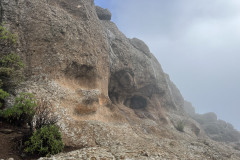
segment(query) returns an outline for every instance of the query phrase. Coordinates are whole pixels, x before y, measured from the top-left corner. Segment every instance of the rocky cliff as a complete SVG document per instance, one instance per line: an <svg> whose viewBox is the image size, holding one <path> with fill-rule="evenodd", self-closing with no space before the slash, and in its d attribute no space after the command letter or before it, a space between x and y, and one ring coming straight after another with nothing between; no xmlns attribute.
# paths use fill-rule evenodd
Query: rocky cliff
<svg viewBox="0 0 240 160"><path fill-rule="evenodd" d="M190 102L185 101L184 108L187 113L195 120L199 123L201 127L210 138L216 141L229 143L230 144L232 143L235 149L236 149L240 150L240 133L234 128L232 124L228 123L223 120L218 119L217 115L214 113L197 114L194 108Z"/></svg>
<svg viewBox="0 0 240 160"><path fill-rule="evenodd" d="M108 10L95 6L93 0L0 0L0 22L5 22L7 27L19 37L15 51L24 59L26 66L25 72L28 79L18 88L17 92L26 91L33 93L39 98L47 99L52 105L54 112L60 119L58 123L61 129L65 145L84 148L68 154L61 154L54 157L60 159L73 158L86 159L190 159L240 159L240 153L229 146L212 141L205 135L200 125L184 112L184 101L179 91L162 69L160 64L143 41L136 38L128 39L117 27L111 20L111 14ZM181 121L185 124L184 132L176 131L176 125Z"/></svg>

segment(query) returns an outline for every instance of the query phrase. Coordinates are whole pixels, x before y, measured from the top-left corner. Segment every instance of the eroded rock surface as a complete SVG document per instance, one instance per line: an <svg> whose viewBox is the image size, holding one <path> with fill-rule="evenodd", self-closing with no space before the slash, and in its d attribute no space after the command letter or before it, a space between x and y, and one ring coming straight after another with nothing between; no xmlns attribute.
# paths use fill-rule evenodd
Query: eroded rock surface
<svg viewBox="0 0 240 160"><path fill-rule="evenodd" d="M5 22L9 29L19 37L15 51L21 55L26 64L26 82L16 92L26 91L33 93L39 98L47 99L52 105L54 112L60 119L59 124L65 145L80 147L84 149L66 154L56 155L58 159L72 158L93 159L192 159L239 159L239 152L228 147L209 140L202 130L198 123L185 113L183 109L184 101L179 91L162 69L160 64L143 41L135 38L129 39L119 31L116 25L110 21L112 15L109 11L95 6L93 0L22 0L16 1L0 0L1 14L0 20ZM185 125L183 133L176 130L175 126L179 121L183 121ZM204 139L210 142L205 144L205 140L198 139Z"/></svg>

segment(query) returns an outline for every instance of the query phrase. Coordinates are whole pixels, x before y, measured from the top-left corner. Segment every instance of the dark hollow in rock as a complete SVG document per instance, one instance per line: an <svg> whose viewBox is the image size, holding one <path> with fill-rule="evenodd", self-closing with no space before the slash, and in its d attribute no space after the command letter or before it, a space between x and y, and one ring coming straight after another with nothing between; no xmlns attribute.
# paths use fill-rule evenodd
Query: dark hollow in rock
<svg viewBox="0 0 240 160"><path fill-rule="evenodd" d="M147 101L144 97L140 96L133 96L130 100L130 108L135 109L142 109L146 108L147 104Z"/></svg>
<svg viewBox="0 0 240 160"><path fill-rule="evenodd" d="M134 74L133 73L130 69L126 69L115 72L111 75L108 88L109 92L109 97L114 104L120 103L121 100L126 99L122 97L125 97L134 92L135 88Z"/></svg>
<svg viewBox="0 0 240 160"><path fill-rule="evenodd" d="M111 16L112 16L111 12L107 9L104 9L98 6L96 6L96 11L99 19L102 20L111 20Z"/></svg>
<svg viewBox="0 0 240 160"><path fill-rule="evenodd" d="M95 68L92 66L84 64L80 64L76 62L72 62L65 70L65 74L68 78L72 78L78 81L80 85L87 86L85 87L89 86L90 88L94 88L96 85L97 77L96 68ZM88 85L90 84L91 86Z"/></svg>
<svg viewBox="0 0 240 160"><path fill-rule="evenodd" d="M112 104L117 104L119 101L119 97L118 93L113 92L109 92L109 96L110 100L114 103Z"/></svg>

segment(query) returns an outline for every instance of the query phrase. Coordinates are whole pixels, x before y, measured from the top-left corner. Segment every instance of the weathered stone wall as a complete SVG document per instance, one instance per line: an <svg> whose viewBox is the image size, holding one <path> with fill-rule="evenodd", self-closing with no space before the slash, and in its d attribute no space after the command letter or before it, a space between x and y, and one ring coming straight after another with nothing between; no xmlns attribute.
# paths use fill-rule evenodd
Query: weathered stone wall
<svg viewBox="0 0 240 160"><path fill-rule="evenodd" d="M62 122L66 122L69 119L77 118L82 115L91 114L95 114L99 107L108 105L109 57L109 51L108 42L101 24L95 11L95 6L93 0L53 0L49 1L45 0L21 0L17 1L1 0L1 21L5 22L7 27L18 36L18 42L15 50L23 59L26 65L26 81L18 91L26 91L34 93L39 98L46 98L51 102L59 117L62 117ZM62 131L67 133L67 127Z"/></svg>
<svg viewBox="0 0 240 160"><path fill-rule="evenodd" d="M98 129L98 122L116 122L124 125L128 125L128 130L133 130L131 134L148 134L157 136L161 134L162 126L169 127L173 127L175 119L174 116L166 116L165 111L176 110L181 110L181 102L182 98L179 92L174 85L162 70L161 66L144 42L136 38L132 39L128 39L124 34L119 31L115 24L108 19L101 18L102 15L111 15L105 10L97 6L97 12L93 1L83 0L26 0L14 1L2 0L1 20L5 22L9 29L18 35L19 39L15 50L22 56L26 64L26 73L27 77L26 81L18 90L18 92L25 91L34 93L39 98L44 98L51 102L53 108L56 114L61 118L59 124L62 130L64 140L66 144L77 146L93 146L97 145L96 134L91 125ZM101 130L99 134L103 136L105 132ZM108 131L113 130L110 126ZM92 120L97 121L92 124ZM126 131L130 134L131 131ZM109 139L114 138L110 136Z"/></svg>

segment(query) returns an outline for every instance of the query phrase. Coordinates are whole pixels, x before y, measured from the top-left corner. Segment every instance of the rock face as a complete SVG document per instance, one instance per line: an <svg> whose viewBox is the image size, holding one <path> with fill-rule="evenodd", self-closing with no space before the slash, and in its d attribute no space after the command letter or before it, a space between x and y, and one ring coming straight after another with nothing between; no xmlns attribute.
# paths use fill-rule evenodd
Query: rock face
<svg viewBox="0 0 240 160"><path fill-rule="evenodd" d="M176 86L170 79L169 75L167 74L165 74L166 80L170 94L170 95L175 107L177 107L176 109L180 112L184 110L183 107L184 109L184 99L181 94L179 90Z"/></svg>
<svg viewBox="0 0 240 160"><path fill-rule="evenodd" d="M202 131L198 123L189 117L183 110L184 101L179 91L162 69L160 64L143 41L135 38L129 39L119 31L115 24L111 20L111 12L95 6L93 0L22 0L16 1L0 0L1 9L0 20L5 22L8 28L19 37L15 51L22 56L26 65L26 82L18 88L17 92L25 91L34 93L39 98L47 99L52 105L54 112L60 119L59 124L65 145L85 148L66 155L61 154L55 158L62 159L69 158L97 159L101 157L109 159L237 159L240 153L228 147L209 140ZM180 120L185 123L184 133L178 132L174 127ZM205 138L208 143L202 140L199 138Z"/></svg>
<svg viewBox="0 0 240 160"><path fill-rule="evenodd" d="M64 140L67 145L80 146L97 146L96 137L81 130L87 126L86 132L95 132L91 128L101 122L117 122L126 123L130 126L145 123L152 124L146 128L141 127L142 131L157 125L161 126L162 123L168 123L163 110L173 104L168 89L165 76L160 65L144 43L139 40L133 40L136 45L132 45L129 39L124 36L112 22L108 21L100 21L93 1L85 0L60 0L46 1L42 0L12 1L3 0L1 3L2 9L1 21L5 21L11 31L18 35L19 39L16 51L22 56L26 64L26 70L27 80L18 91L26 91L34 93L37 97L47 99L53 104L53 108L61 119L59 124L62 129Z"/></svg>

